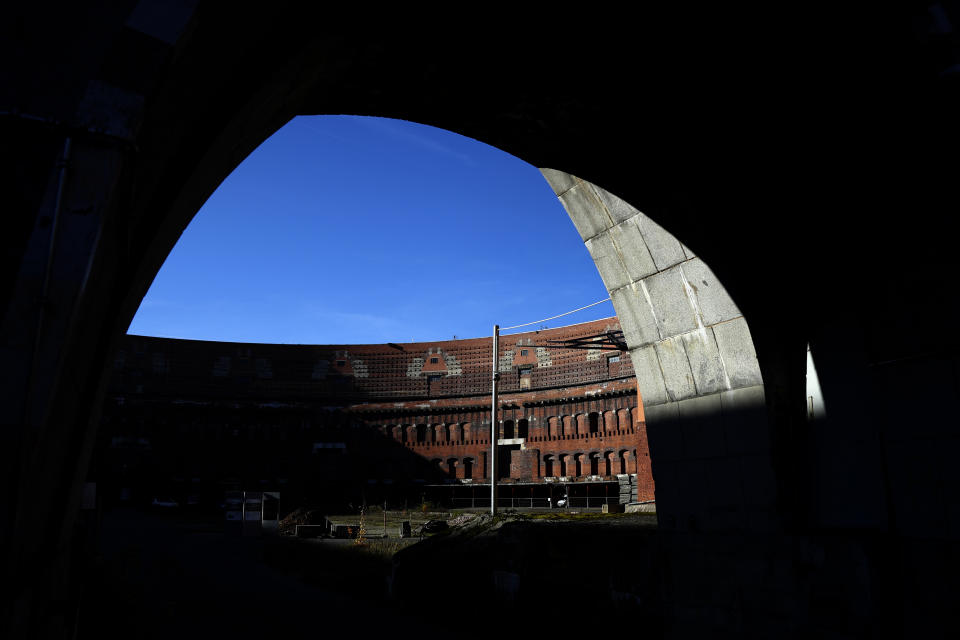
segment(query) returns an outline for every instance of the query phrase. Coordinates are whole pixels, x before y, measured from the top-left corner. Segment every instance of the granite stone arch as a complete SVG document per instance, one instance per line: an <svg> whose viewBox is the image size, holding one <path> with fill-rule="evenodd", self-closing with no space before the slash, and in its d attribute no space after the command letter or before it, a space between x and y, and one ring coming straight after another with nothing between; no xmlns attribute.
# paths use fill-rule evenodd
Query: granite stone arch
<svg viewBox="0 0 960 640"><path fill-rule="evenodd" d="M661 526L684 529L708 527L724 521L710 512L730 512L745 516L748 510L773 508L772 494L750 501L740 487L745 480L733 459L746 455L751 475L759 474L769 483L773 470L766 458L767 426L763 378L747 320L710 267L693 251L644 213L603 188L559 170L541 169L571 219L595 263L614 304L631 355L646 423ZM702 486L718 483L726 489L706 501ZM637 472L636 452L632 452L631 472Z"/></svg>

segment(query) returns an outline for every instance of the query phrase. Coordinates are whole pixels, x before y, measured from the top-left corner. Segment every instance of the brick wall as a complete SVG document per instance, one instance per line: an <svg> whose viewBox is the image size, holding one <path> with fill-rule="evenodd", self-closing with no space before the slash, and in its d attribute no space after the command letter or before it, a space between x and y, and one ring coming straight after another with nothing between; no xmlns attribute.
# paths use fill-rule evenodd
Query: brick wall
<svg viewBox="0 0 960 640"><path fill-rule="evenodd" d="M124 423L131 407L196 406L185 422L200 425L235 423L238 413L224 408L244 406L244 412L268 408L297 415L282 426L286 431L296 424L308 429L368 428L394 444L394 456L404 451L432 464L438 477L465 479L469 467L472 479L483 480L490 443L490 338L423 343L372 345L282 345L225 343L127 336L115 361L113 381L108 394L116 401L109 410L114 428ZM591 454L610 461L611 474L640 472L641 499L652 499L653 490L641 401L628 352L561 348L555 341L589 338L620 327L615 317L566 327L501 337L499 368L502 382L500 400L501 439L505 423L522 448L511 452L511 479L535 482L544 476L543 456L566 457L572 462L566 476L574 475L573 460L581 455L587 476ZM364 472L379 478L410 464L391 461L388 453L367 461ZM262 416L244 428L253 434L276 427L277 417ZM530 386L521 390L521 371Z"/></svg>

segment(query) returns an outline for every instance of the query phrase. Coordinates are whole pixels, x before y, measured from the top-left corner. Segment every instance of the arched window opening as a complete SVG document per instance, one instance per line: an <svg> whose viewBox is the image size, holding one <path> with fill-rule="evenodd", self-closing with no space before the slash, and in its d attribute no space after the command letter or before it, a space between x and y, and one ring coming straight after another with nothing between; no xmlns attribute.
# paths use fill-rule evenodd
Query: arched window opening
<svg viewBox="0 0 960 640"><path fill-rule="evenodd" d="M590 475L596 476L600 475L599 454L593 452L590 456Z"/></svg>
<svg viewBox="0 0 960 640"><path fill-rule="evenodd" d="M560 454L559 459L560 465L560 476L567 476L567 466L568 454Z"/></svg>
<svg viewBox="0 0 960 640"><path fill-rule="evenodd" d="M463 458L463 479L473 479L473 473L474 459L470 457Z"/></svg>
<svg viewBox="0 0 960 640"><path fill-rule="evenodd" d="M427 436L427 425L423 424L417 424L416 427L416 443L422 443L426 442Z"/></svg>
<svg viewBox="0 0 960 640"><path fill-rule="evenodd" d="M517 424L517 438L521 438L524 439L528 438L529 424L527 419L520 419Z"/></svg>
<svg viewBox="0 0 960 640"><path fill-rule="evenodd" d="M504 420L503 423L503 439L510 439L514 438L514 420Z"/></svg>
<svg viewBox="0 0 960 640"><path fill-rule="evenodd" d="M604 475L608 476L612 475L613 471L613 464L612 459L614 455L612 451L609 451L604 454L605 467L604 471Z"/></svg>
<svg viewBox="0 0 960 640"><path fill-rule="evenodd" d="M447 461L447 470L449 478L454 479L457 477L457 472L458 460L455 458L449 458Z"/></svg>
<svg viewBox="0 0 960 640"><path fill-rule="evenodd" d="M575 465L575 472L574 474L577 478L583 475L583 453L579 453L574 455Z"/></svg>
<svg viewBox="0 0 960 640"><path fill-rule="evenodd" d="M620 467L619 474L627 474L627 466L626 459L627 451L622 449L619 453L619 460L620 462L619 467Z"/></svg>
<svg viewBox="0 0 960 640"><path fill-rule="evenodd" d="M544 465L544 477L554 477L554 459L553 455L547 455L543 457Z"/></svg>
<svg viewBox="0 0 960 640"><path fill-rule="evenodd" d="M591 412L588 417L588 433L593 434L599 433L599 414L595 412Z"/></svg>

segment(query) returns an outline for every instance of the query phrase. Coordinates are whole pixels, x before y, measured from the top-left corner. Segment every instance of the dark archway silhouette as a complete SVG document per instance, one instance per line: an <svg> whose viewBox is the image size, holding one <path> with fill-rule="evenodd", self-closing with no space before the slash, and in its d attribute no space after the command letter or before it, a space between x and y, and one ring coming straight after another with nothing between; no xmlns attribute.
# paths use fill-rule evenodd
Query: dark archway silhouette
<svg viewBox="0 0 960 640"><path fill-rule="evenodd" d="M650 374L637 373L646 406L660 530L679 560L694 549L713 562L735 555L741 564L802 567L779 577L796 599L772 633L811 627L848 635L876 627L902 634L951 622L953 611L938 598L957 573L953 504L948 460L955 458L956 337L933 320L957 316L957 301L942 294L941 275L957 271L949 234L935 233L954 208L954 159L926 152L930 140L947 149L957 141L951 12L921 9L894 22L913 26L891 36L907 53L894 73L884 61L853 58L877 47L854 40L873 29L834 28L849 15L762 17L769 30L755 30L744 16L641 16L584 36L581 45L563 52L555 44L569 24L499 25L496 48L487 29L353 35L320 30L324 15L280 7L226 11L204 4L157 18L120 4L89 17L82 6L16 11L2 111L12 216L3 236L4 375L4 459L10 503L4 511L4 565L16 592L10 600L10 637L34 636L74 620L66 581L81 499L107 364L158 268L197 209L244 156L296 114L348 113L400 117L469 135L554 172L548 179L573 216L613 296L630 345ZM750 585L734 571L717 571L701 588L663 593L671 617L716 606L730 633L770 631L771 622L748 603L720 600ZM749 377L705 396L696 385L722 385L710 366L687 358L693 392L680 354L712 353L712 342L741 345L747 318L754 350L730 349L731 363L756 361L765 383L762 398ZM659 294L709 296L716 281L723 281L742 316L697 325L695 315L657 316ZM652 273L637 239L648 219L659 221L683 241L683 263L658 270L655 240ZM807 422L804 355L808 344L815 355L831 421ZM831 617L807 593L863 594L863 579L877 596ZM702 619L690 616L673 627L708 632ZM865 225L866 215L903 220L904 224ZM731 550L720 539L732 532L749 541ZM707 579L690 573L663 580L664 585ZM627 82L647 99L623 100ZM689 594L712 594L705 604Z"/></svg>

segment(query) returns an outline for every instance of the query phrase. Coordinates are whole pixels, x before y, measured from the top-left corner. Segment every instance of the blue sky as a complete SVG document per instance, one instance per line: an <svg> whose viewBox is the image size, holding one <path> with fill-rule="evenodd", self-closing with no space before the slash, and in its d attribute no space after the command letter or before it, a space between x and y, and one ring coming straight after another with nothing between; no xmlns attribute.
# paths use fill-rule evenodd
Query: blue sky
<svg viewBox="0 0 960 640"><path fill-rule="evenodd" d="M493 147L448 131L399 120L346 116L298 117L274 134L232 172L194 218L166 260L127 331L132 334L244 342L347 344L438 340L491 335L493 323L508 326L541 319L603 299L607 295L597 271L567 215L537 168ZM615 315L608 302L546 324L553 327Z"/></svg>

